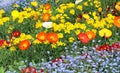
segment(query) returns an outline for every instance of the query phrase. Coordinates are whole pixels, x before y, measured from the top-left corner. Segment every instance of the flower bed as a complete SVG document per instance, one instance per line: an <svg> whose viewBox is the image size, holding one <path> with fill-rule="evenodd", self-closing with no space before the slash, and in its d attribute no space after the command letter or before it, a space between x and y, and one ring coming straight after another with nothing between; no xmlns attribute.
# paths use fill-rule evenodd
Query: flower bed
<svg viewBox="0 0 120 73"><path fill-rule="evenodd" d="M23 73L25 73L27 69L29 71L35 70L34 71L37 69L38 71L51 73L56 72L54 73L61 72L66 73L85 72L89 73L94 72L114 72L119 73L119 66L116 66L117 64L119 65L119 60L120 40L120 21L119 23L120 18L119 14L120 9L119 4L120 2L111 0L109 1L90 0L78 1L74 2L69 1L64 3L61 1L55 1L55 3L53 3L49 1L45 3L40 3L36 1L32 1L28 6L22 7L18 4L13 4L12 9L13 10L7 11L7 12L2 9L0 11L0 45L1 55L0 53L1 58L0 62L2 67L0 69L1 69L3 73L7 71L8 73L10 72L14 73L23 71ZM114 66L116 68L112 69L110 69ZM115 58L115 61L110 60ZM116 62L115 65L114 64L113 66L114 62ZM58 57L63 56L60 58ZM54 59L59 58L56 60ZM105 63L107 64L102 64ZM31 66L33 67L28 67ZM80 70L78 69L81 68Z"/></svg>
<svg viewBox="0 0 120 73"><path fill-rule="evenodd" d="M97 45L94 47L86 46L79 48L77 45L81 42L74 42L72 46L71 45L72 50L69 52L68 53L69 48L66 48L66 54L64 55L62 55L56 59L51 60L47 62L43 61L45 60L43 58L41 63L35 63L34 61L29 63L29 68L27 65L26 67L27 60L18 62L14 62L14 65L18 65L18 69L24 73L25 72L29 72L34 71L34 73L38 72L43 73L41 72L46 73L75 73L82 73L80 72L85 73L83 72L92 73L96 73L107 72L105 73L113 72L118 73L120 72L119 69L120 65L118 65L120 62L120 56L119 58L120 52L114 50L110 50L108 51L104 49L102 51L96 50L96 46L97 47L99 46ZM16 73L18 71L16 70L15 70L11 68L11 69L6 72ZM115 46L120 47L120 43L120 42L117 42L112 45L114 45L119 43L119 45L117 45ZM87 49L92 49L90 50L85 50Z"/></svg>

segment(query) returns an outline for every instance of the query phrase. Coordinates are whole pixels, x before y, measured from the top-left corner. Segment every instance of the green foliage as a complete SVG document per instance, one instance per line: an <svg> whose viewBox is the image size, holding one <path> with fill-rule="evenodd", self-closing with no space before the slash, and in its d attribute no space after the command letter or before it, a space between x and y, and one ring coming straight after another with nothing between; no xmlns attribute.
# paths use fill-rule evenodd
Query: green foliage
<svg viewBox="0 0 120 73"><path fill-rule="evenodd" d="M0 73L5 73L5 68L1 66L0 69Z"/></svg>

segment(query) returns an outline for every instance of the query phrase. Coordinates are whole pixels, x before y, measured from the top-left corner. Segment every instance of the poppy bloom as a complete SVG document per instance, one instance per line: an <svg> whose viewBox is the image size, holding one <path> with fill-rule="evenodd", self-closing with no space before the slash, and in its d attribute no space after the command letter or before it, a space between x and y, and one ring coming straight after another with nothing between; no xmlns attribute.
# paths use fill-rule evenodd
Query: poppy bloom
<svg viewBox="0 0 120 73"><path fill-rule="evenodd" d="M78 4L84 0L76 0L75 3L76 4Z"/></svg>
<svg viewBox="0 0 120 73"><path fill-rule="evenodd" d="M58 39L59 39L57 34L53 32L51 32L47 34L47 36L48 42L57 43Z"/></svg>
<svg viewBox="0 0 120 73"><path fill-rule="evenodd" d="M43 27L48 28L52 28L52 22L43 22L42 25Z"/></svg>
<svg viewBox="0 0 120 73"><path fill-rule="evenodd" d="M84 44L88 43L90 39L89 38L87 34L83 33L79 33L78 35L78 39Z"/></svg>
<svg viewBox="0 0 120 73"><path fill-rule="evenodd" d="M44 42L46 39L47 34L45 32L41 32L37 34L37 38L40 42Z"/></svg>
<svg viewBox="0 0 120 73"><path fill-rule="evenodd" d="M112 48L117 51L119 51L120 49L120 42L114 42L116 43L112 44Z"/></svg>
<svg viewBox="0 0 120 73"><path fill-rule="evenodd" d="M20 42L19 47L20 50L27 50L30 46L30 41L28 40L24 40Z"/></svg>
<svg viewBox="0 0 120 73"><path fill-rule="evenodd" d="M96 51L101 51L102 50L102 46L98 46L96 49L98 50Z"/></svg>
<svg viewBox="0 0 120 73"><path fill-rule="evenodd" d="M96 35L95 34L93 31L87 31L86 33L88 36L90 40L94 39Z"/></svg>
<svg viewBox="0 0 120 73"><path fill-rule="evenodd" d="M20 32L19 30L15 30L15 32L14 30L10 36L11 40L13 37L19 37L21 33Z"/></svg>
<svg viewBox="0 0 120 73"><path fill-rule="evenodd" d="M49 4L45 4L44 6L45 10L49 10L51 7L51 5Z"/></svg>
<svg viewBox="0 0 120 73"><path fill-rule="evenodd" d="M105 44L102 46L102 50L109 50L110 46L109 44Z"/></svg>
<svg viewBox="0 0 120 73"><path fill-rule="evenodd" d="M22 71L22 73L37 73L37 70L33 67L26 67L28 68L23 68Z"/></svg>
<svg viewBox="0 0 120 73"><path fill-rule="evenodd" d="M97 51L102 51L106 50L107 51L111 51L112 50L112 46L109 45L109 44L105 44L101 46L99 46L97 47Z"/></svg>
<svg viewBox="0 0 120 73"><path fill-rule="evenodd" d="M120 28L120 16L116 16L114 19L114 25Z"/></svg>
<svg viewBox="0 0 120 73"><path fill-rule="evenodd" d="M120 2L117 2L115 6L115 9L119 11L120 11Z"/></svg>
<svg viewBox="0 0 120 73"><path fill-rule="evenodd" d="M48 13L44 13L42 16L42 20L46 22L47 21L50 19L50 14Z"/></svg>

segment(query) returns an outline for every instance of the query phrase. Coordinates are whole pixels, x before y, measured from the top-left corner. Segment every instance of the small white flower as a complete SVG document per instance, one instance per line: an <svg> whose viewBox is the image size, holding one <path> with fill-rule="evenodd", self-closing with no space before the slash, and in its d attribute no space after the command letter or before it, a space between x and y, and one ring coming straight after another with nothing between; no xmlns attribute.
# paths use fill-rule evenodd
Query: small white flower
<svg viewBox="0 0 120 73"><path fill-rule="evenodd" d="M84 0L76 0L75 3L76 4L77 4L83 1Z"/></svg>
<svg viewBox="0 0 120 73"><path fill-rule="evenodd" d="M47 54L50 54L50 51L47 51Z"/></svg>
<svg viewBox="0 0 120 73"><path fill-rule="evenodd" d="M48 28L52 28L52 22L43 22L42 25L43 27Z"/></svg>

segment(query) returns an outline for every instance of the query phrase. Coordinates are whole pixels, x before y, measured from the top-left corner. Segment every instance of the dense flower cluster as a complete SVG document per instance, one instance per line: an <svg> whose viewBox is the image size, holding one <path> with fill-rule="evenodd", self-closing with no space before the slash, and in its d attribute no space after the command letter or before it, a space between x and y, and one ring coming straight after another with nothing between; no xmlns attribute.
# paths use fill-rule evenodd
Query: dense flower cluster
<svg viewBox="0 0 120 73"><path fill-rule="evenodd" d="M57 13L54 13L50 4L38 5L38 2L36 1L32 1L31 4L32 7L26 7L21 11L15 9L10 12L10 16L3 16L4 13L5 15L5 11L1 9L0 14L1 18L0 25L1 27L8 26L10 27L5 27L8 29L6 34L8 35L12 35L9 39L7 35L7 37L4 37L10 42L8 47L14 47L13 45L17 46L22 40L28 40L34 45L42 43L40 42L47 44L51 44L52 49L53 48L55 48L58 46L64 46L68 43L73 43L73 42L78 40L78 37L80 41L85 44L90 41L92 36L93 38L93 35L92 34L96 35L97 34L99 34L100 37L110 38L112 35L112 31L111 29L113 26L114 23L118 28L119 26L119 20L117 23L116 17L113 15L109 13L104 17L101 17L101 15L99 13L103 12L99 10L98 11L84 12L82 11L84 11L83 7L85 6L89 6L87 2L83 2L83 6L80 4L69 3L65 4L60 4L59 7L55 8L55 12ZM43 37L35 37L38 33L42 33L40 32L44 32L48 33L52 32L56 34L57 36L55 43L48 43L50 42L50 38L48 41L46 39L44 42L40 41L40 38L44 38ZM98 3L100 5L94 7L97 9L99 9L101 4L99 1L95 1L90 4L94 4ZM11 38L13 35L16 30L19 32L19 36L17 37ZM84 35L79 36L80 33L86 33L89 31L93 32L93 33L86 34L86 38ZM25 31L22 30L22 26L23 28L25 24L25 28L31 28L32 31L28 31L30 30L28 29ZM75 18L71 18L71 16L73 16L76 15ZM85 40L84 41L82 37L84 37ZM91 2L91 0L87 1L90 2ZM20 28L21 29L16 29L16 28ZM6 40L6 39L2 39L1 37L2 40ZM95 37L94 35L94 38L91 39L94 39ZM97 38L99 36L96 36L96 37ZM117 18L118 20L120 19L118 18ZM65 38L66 36L67 38L67 39ZM55 35L54 38L56 37ZM35 38L39 38L37 39ZM4 45L3 43L2 45ZM78 13L79 12L81 13ZM32 23L33 22L35 23Z"/></svg>
<svg viewBox="0 0 120 73"><path fill-rule="evenodd" d="M98 46L97 49L99 51L104 50L109 51L114 50L119 51L120 49L120 42L115 42L115 43L111 45L107 44L101 45L103 46Z"/></svg>
<svg viewBox="0 0 120 73"><path fill-rule="evenodd" d="M28 72L39 72L58 73L56 72L65 73L101 73L103 72L108 73L113 72L120 73L119 69L120 57L117 55L120 55L120 37L119 39L120 33L120 11L120 2L116 0L114 1L110 0L106 7L106 0L102 1L98 0L76 0L76 2L61 3L62 0L55 0L54 4L49 0L45 0L43 1L47 1L42 4L41 4L36 0L27 0L31 2L28 2L23 0L19 0L18 2L14 0L12 0L11 4L12 8L10 11L5 11L4 9L0 9L0 50L2 51L6 50L7 51L12 51L7 54L11 53L15 55L18 54L22 57L25 57L23 58L19 58L15 61L28 59L30 63L29 67L23 64L26 63L22 61L21 66L19 66L19 70L18 71L22 71L23 73ZM34 61L38 60L40 61L39 57L36 57L40 55L47 57L47 61L49 60L51 61L47 62L43 61L42 63L36 64L32 62L30 62L30 60ZM17 71L13 70L12 67L8 66L9 67L5 69L11 69L6 73L16 73ZM54 56L58 56L58 54L62 56L61 57L54 60ZM36 54L37 56L33 57L33 54ZM30 54L27 53L29 50ZM1 60L0 61L0 62L4 63ZM7 63L3 65L8 65ZM2 68L4 67L0 67L0 69ZM6 61L7 62L10 60ZM11 59L10 62L12 61Z"/></svg>
<svg viewBox="0 0 120 73"><path fill-rule="evenodd" d="M47 73L45 72L52 73L58 73L56 72L65 73L82 73L80 72L85 73L83 72L90 73L99 73L103 72L107 73L112 72L118 73L120 72L119 70L120 64L119 66L120 61L120 57L117 55L120 55L120 52L118 51L113 50L109 51L104 50L102 51L98 51L97 52L96 47L92 47L88 46L90 47L85 46L80 48L79 49L76 45L81 42L76 42L70 47L73 47L71 51L71 54L67 52L68 48L66 48L66 55L60 55L62 56L54 60L50 60L49 62L44 62L44 59L42 63L37 63L37 64L33 62L31 62L29 63L30 67L26 67L24 64L25 62L23 61L21 66L19 66L19 68L23 73L25 72L29 72L30 70L30 72L34 71L34 73L39 72L40 72ZM84 49L92 49L89 51ZM8 73L10 73L13 71L8 71ZM78 49L80 50L82 51L78 51ZM98 46L97 44L96 46Z"/></svg>

